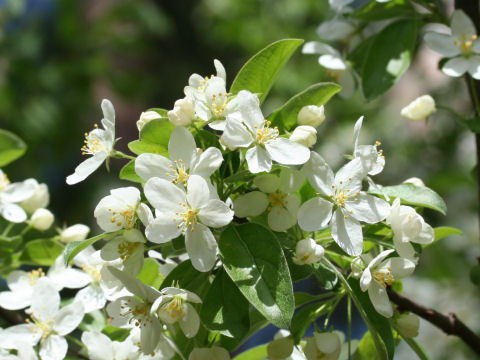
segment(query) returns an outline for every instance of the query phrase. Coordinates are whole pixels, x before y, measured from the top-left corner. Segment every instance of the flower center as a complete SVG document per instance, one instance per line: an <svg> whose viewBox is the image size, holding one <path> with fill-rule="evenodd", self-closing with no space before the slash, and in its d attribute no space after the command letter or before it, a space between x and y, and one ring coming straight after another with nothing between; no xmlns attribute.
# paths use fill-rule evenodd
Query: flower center
<svg viewBox="0 0 480 360"><path fill-rule="evenodd" d="M81 149L82 153L82 155L84 155L88 154L93 155L101 151L106 151L106 147L102 141L98 138L94 130L93 130L88 133L85 133L85 136L84 145ZM94 124L95 129L98 128L98 124Z"/></svg>
<svg viewBox="0 0 480 360"><path fill-rule="evenodd" d="M131 257L137 248L140 244L139 242L135 242L123 241L118 244L117 249L119 253L122 260L125 260Z"/></svg>
<svg viewBox="0 0 480 360"><path fill-rule="evenodd" d="M179 159L174 161L174 164L170 164L169 166L172 170L172 172L167 172L166 175L171 178L171 181L176 184L183 183L186 188L187 184L187 181L189 177L189 175L187 171L186 166L183 160Z"/></svg>
<svg viewBox="0 0 480 360"><path fill-rule="evenodd" d="M0 173L0 191L2 191L6 186L10 184L10 181L5 173L1 172Z"/></svg>
<svg viewBox="0 0 480 360"><path fill-rule="evenodd" d="M172 300L162 306L161 310L167 313L170 317L173 323L182 320L185 315L183 303L183 299L182 298L178 296L174 296Z"/></svg>
<svg viewBox="0 0 480 360"><path fill-rule="evenodd" d="M178 229L182 228L182 232L186 232L187 228L191 226L191 231L195 230L194 226L198 223L197 216L199 209L193 209L189 207L186 203L180 203L180 205L184 207L186 211L182 212L178 212L174 213L179 217L174 217L173 220L175 222L179 221L180 222L176 225Z"/></svg>
<svg viewBox="0 0 480 360"><path fill-rule="evenodd" d="M259 144L267 144L271 141L276 139L277 138L279 134L278 127L270 128L271 122L267 120L264 121L264 125L262 128L258 128L257 124L256 126L255 124L256 134L256 142Z"/></svg>
<svg viewBox="0 0 480 360"><path fill-rule="evenodd" d="M118 227L122 227L126 229L126 230L130 230L134 228L136 223L136 210L134 207L130 206L125 209L120 211L114 211L110 208L107 210L112 213L112 215L110 219L111 223L115 223Z"/></svg>
<svg viewBox="0 0 480 360"><path fill-rule="evenodd" d="M206 85L210 79L214 77L214 75L211 75L209 78L208 76L203 79L202 78L199 82L200 84L197 88L198 91L202 91L204 90Z"/></svg>
<svg viewBox="0 0 480 360"><path fill-rule="evenodd" d="M462 34L459 38L454 40L453 42L455 46L459 47L460 51L465 55L469 55L472 51L473 42L477 39L477 35L476 34L472 35Z"/></svg>
<svg viewBox="0 0 480 360"><path fill-rule="evenodd" d="M152 323L152 318L149 316L150 312L150 304L146 303L141 303L137 302L133 303L133 300L129 298L125 301L127 302L120 305L120 316L130 318L128 322L129 324L133 324L137 327L145 326L149 323Z"/></svg>
<svg viewBox="0 0 480 360"><path fill-rule="evenodd" d="M381 286L385 288L388 285L392 285L394 281L395 280L393 275L391 272L392 268L390 267L386 267L388 268L382 268L374 272L373 277Z"/></svg>
<svg viewBox="0 0 480 360"><path fill-rule="evenodd" d="M343 181L339 181L339 185L338 189L335 184L330 185L334 191L330 196L334 202L337 206L342 208L346 205L345 204L350 198L354 198L354 202L359 200L355 197L359 194L359 190L354 192L351 189L343 187L346 185ZM347 181L348 182L352 180L350 176ZM352 213L352 211L349 212Z"/></svg>
<svg viewBox="0 0 480 360"><path fill-rule="evenodd" d="M99 283L101 278L101 266L95 265L83 265L85 264L81 265L81 269L85 272L89 274L92 278L94 282Z"/></svg>
<svg viewBox="0 0 480 360"><path fill-rule="evenodd" d="M43 322L36 318L33 313L30 316L33 321L35 327L31 328L31 329L34 334L38 333L39 331L43 334L41 335L42 339L46 339L53 331L53 324L55 320L50 318L47 322ZM30 319L25 319L26 323L31 323Z"/></svg>
<svg viewBox="0 0 480 360"><path fill-rule="evenodd" d="M30 271L27 276L28 276L28 278L30 286L34 286L39 279L45 276L45 274L41 268L38 268L38 269Z"/></svg>
<svg viewBox="0 0 480 360"><path fill-rule="evenodd" d="M218 93L218 95L214 94L213 96L212 94L212 102L211 100L212 106L212 110L214 117L218 118L222 117L227 105L227 101L228 93Z"/></svg>
<svg viewBox="0 0 480 360"><path fill-rule="evenodd" d="M279 215L281 210L285 207L288 202L286 199L287 195L286 193L279 190L275 190L277 191L268 194L267 198L271 205L268 209L270 212L273 208L274 207L278 207L278 213Z"/></svg>

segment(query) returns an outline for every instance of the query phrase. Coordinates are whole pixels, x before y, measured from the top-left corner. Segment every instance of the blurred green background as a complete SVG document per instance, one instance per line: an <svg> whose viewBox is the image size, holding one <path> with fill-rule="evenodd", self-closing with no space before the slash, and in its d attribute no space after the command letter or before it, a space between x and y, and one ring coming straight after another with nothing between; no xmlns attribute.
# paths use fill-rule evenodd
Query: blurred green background
<svg viewBox="0 0 480 360"><path fill-rule="evenodd" d="M124 0L81 1L63 0L2 0L0 8L0 127L12 131L25 140L29 147L27 155L4 169L13 182L32 177L48 184L51 194L51 208L57 218L57 225L85 223L96 229L92 212L97 203L112 187L129 185L116 177L123 161L113 161L110 174L103 167L85 181L73 187L66 186L65 179L82 159L83 136L102 118L100 103L103 98L111 99L117 112L117 137L121 137L118 148L128 153L126 144L138 136L136 122L141 112L152 107L171 109L175 100L183 97L183 89L192 73L207 75L214 73L213 58L220 59L226 68L229 84L246 59L269 43L282 38L301 38L307 40L320 40L315 30L322 21L332 16L326 0L184 0L180 1ZM465 114L472 112L463 80L451 80L437 70L438 56L420 45L412 67L396 86L380 99L367 104L359 92L348 101L335 97L326 106L326 121L319 129L318 149L334 168L341 166L343 153L351 153L353 124L360 115L366 115L361 136L362 143L382 142L387 161L386 170L375 179L380 184L393 185L413 176L419 177L446 200L449 210L446 218L428 210L423 216L434 226L445 225L459 227L465 235L444 239L426 249L414 278L405 281L407 295L444 312L455 312L475 330L480 331L479 289L469 281L469 272L479 256L476 187L471 172L475 164L474 138L447 112L440 110L426 122L412 122L399 116L400 109L419 95L429 93L439 102ZM265 114L314 82L331 80L318 64L316 57L303 55L297 52L280 75L264 107ZM433 359L469 359L472 355L460 342L442 335L427 323L422 322L420 342L424 344ZM398 359L414 358L407 350L401 350Z"/></svg>

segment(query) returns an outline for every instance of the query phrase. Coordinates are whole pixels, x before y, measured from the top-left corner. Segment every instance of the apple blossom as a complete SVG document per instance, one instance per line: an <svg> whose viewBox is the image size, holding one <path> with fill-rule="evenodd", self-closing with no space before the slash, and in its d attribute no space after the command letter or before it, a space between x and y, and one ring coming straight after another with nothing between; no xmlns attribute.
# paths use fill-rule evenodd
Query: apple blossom
<svg viewBox="0 0 480 360"><path fill-rule="evenodd" d="M167 113L169 119L171 123L172 123L176 126L189 126L192 122L195 116L195 112L194 103L187 97L177 100L174 104L174 108Z"/></svg>
<svg viewBox="0 0 480 360"><path fill-rule="evenodd" d="M317 231L329 224L332 236L336 243L348 254L352 256L361 255L363 248L363 236L360 221L372 224L382 221L388 214L390 207L386 201L361 191L362 181L366 174L360 158L355 158L342 167L335 175L323 158L317 152L312 152L310 160L303 169L307 176L311 185L322 195L329 197L330 202L321 197L315 197L305 202L298 211L298 222L301 228L306 231Z"/></svg>
<svg viewBox="0 0 480 360"><path fill-rule="evenodd" d="M47 209L42 208L38 208L32 215L29 221L30 226L31 226L36 229L42 231L48 230L50 228L54 221L54 215Z"/></svg>
<svg viewBox="0 0 480 360"><path fill-rule="evenodd" d="M31 182L26 180L22 182L12 183L10 181L4 172L0 169L0 215L8 221L15 223L19 223L23 222L27 219L27 215L24 209L17 204L32 197L35 192L36 185Z"/></svg>
<svg viewBox="0 0 480 360"><path fill-rule="evenodd" d="M386 317L392 317L393 311L386 289L386 285L392 285L394 281L408 276L412 274L415 268L415 264L410 260L398 257L386 258L396 250L390 249L382 252L370 262L365 270L364 270L360 279L360 287L363 292L367 291L372 304L377 312Z"/></svg>
<svg viewBox="0 0 480 360"><path fill-rule="evenodd" d="M427 45L433 50L450 59L443 65L442 70L447 76L457 77L461 76L467 72L475 79L480 79L480 41L477 36L475 26L470 18L461 10L456 10L453 14L451 21L451 35L437 33L435 32L427 32L424 38Z"/></svg>
<svg viewBox="0 0 480 360"><path fill-rule="evenodd" d="M110 240L102 247L100 254L102 259L108 261L112 261L118 259L122 260L125 271L135 276L141 271L144 261L144 246L145 240L142 232L136 229L126 230L121 234Z"/></svg>
<svg viewBox="0 0 480 360"><path fill-rule="evenodd" d="M122 342L117 341L113 341L107 336L99 332L89 332L82 332L81 340L87 349L88 355L90 360L132 360L138 358L138 352L139 350L137 346L127 339Z"/></svg>
<svg viewBox="0 0 480 360"><path fill-rule="evenodd" d="M309 264L313 264L321 260L324 255L324 248L320 245L316 243L314 239L309 238L300 240L296 245L295 255L292 259L295 264L300 265Z"/></svg>
<svg viewBox="0 0 480 360"><path fill-rule="evenodd" d="M142 112L140 116L138 121L136 123L139 133L145 125L146 124L151 121L157 119L161 119L161 115L158 112L154 111L145 111L147 112Z"/></svg>
<svg viewBox="0 0 480 360"><path fill-rule="evenodd" d="M317 139L317 132L315 128L311 126L307 125L300 125L302 126L297 126L290 137L290 140L298 143L307 147L311 147L316 143Z"/></svg>
<svg viewBox="0 0 480 360"><path fill-rule="evenodd" d="M369 175L376 175L383 171L385 164L385 157L383 154L383 150L377 150L377 147L381 145L380 141L376 141L375 145L358 145L360 131L362 126L364 117L362 115L355 124L354 129L354 134L353 138L354 146L354 152L353 154L355 158L360 158L363 167L365 172Z"/></svg>
<svg viewBox="0 0 480 360"><path fill-rule="evenodd" d="M45 183L39 184L37 180L32 178L25 180L26 183L31 184L34 188L34 192L32 196L22 201L20 204L23 209L29 213L32 213L39 208L45 208L48 206L50 198L48 187Z"/></svg>
<svg viewBox="0 0 480 360"><path fill-rule="evenodd" d="M173 130L169 140L168 150L169 150L170 159L160 155L147 153L139 155L135 162L135 171L142 179L147 180L151 178L156 177L171 181L175 184L186 186L189 176L194 175L199 175L208 180L211 175L219 168L223 161L222 153L218 148L210 147L198 155L196 144L193 135L186 129L182 127L178 127Z"/></svg>
<svg viewBox="0 0 480 360"><path fill-rule="evenodd" d="M435 102L433 98L429 95L424 95L417 98L406 106L401 110L401 115L405 117L415 121L422 120L426 118L436 111Z"/></svg>
<svg viewBox="0 0 480 360"><path fill-rule="evenodd" d="M165 243L183 234L185 235L185 246L193 265L197 270L205 272L211 270L216 260L217 244L209 227L217 228L228 225L233 217L233 212L227 204L217 199L211 199L207 182L200 175L190 175L187 181L186 191L166 180L154 177L148 180L144 189L146 197L155 208L155 219L146 227L146 235L149 240L156 243Z"/></svg>
<svg viewBox="0 0 480 360"><path fill-rule="evenodd" d="M341 350L342 342L340 337L337 332L326 332L322 333L314 332L313 337L307 338L307 343L304 350L307 360L338 360Z"/></svg>
<svg viewBox="0 0 480 360"><path fill-rule="evenodd" d="M101 122L104 129L100 129L95 124L95 129L85 134L85 144L81 149L83 155L93 155L84 161L76 167L74 173L68 176L66 180L67 184L72 185L80 182L84 180L97 169L101 166L101 165L110 155L112 153L115 140L115 111L112 104L109 100L104 99L101 104L104 117Z"/></svg>
<svg viewBox="0 0 480 360"><path fill-rule="evenodd" d="M297 116L297 123L300 125L309 125L315 128L319 127L325 119L324 108L323 104L322 106L310 105L306 105L301 108Z"/></svg>

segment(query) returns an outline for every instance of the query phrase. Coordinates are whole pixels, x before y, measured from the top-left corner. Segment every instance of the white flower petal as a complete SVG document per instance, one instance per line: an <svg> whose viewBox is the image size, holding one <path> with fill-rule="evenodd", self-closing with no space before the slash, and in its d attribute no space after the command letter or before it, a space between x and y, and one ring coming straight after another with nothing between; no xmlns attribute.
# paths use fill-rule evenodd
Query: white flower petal
<svg viewBox="0 0 480 360"><path fill-rule="evenodd" d="M185 314L184 312L184 317L180 320L179 324L184 334L188 338L192 338L197 334L200 324L200 319L198 314L194 307L190 303L186 303L184 308Z"/></svg>
<svg viewBox="0 0 480 360"><path fill-rule="evenodd" d="M3 217L8 221L15 223L19 223L23 222L27 219L27 215L25 211L19 206L20 205L7 203L0 206L0 211Z"/></svg>
<svg viewBox="0 0 480 360"><path fill-rule="evenodd" d="M172 165L172 161L163 156L156 154L147 153L143 153L138 156L135 161L135 173L139 176L144 180L149 180L150 178L157 177L165 179L170 181L170 177L168 177L167 173L170 173L172 169L169 167Z"/></svg>
<svg viewBox="0 0 480 360"><path fill-rule="evenodd" d="M336 56L328 54L327 54L320 56L318 60L319 64L324 67L331 70L345 70L347 69L347 65L340 56Z"/></svg>
<svg viewBox="0 0 480 360"><path fill-rule="evenodd" d="M425 34L424 39L428 47L442 55L448 57L452 57L456 56L460 54L460 48L454 45L454 40L451 35L437 33L435 32L429 32Z"/></svg>
<svg viewBox="0 0 480 360"><path fill-rule="evenodd" d="M328 41L337 40L342 40L347 38L351 34L355 31L355 26L351 22L344 20L340 18L334 18L334 19L327 21L322 22L317 28L317 34L323 39Z"/></svg>
<svg viewBox="0 0 480 360"><path fill-rule="evenodd" d="M471 76L475 79L480 80L480 56L476 55L469 57L469 63L470 63L468 71Z"/></svg>
<svg viewBox="0 0 480 360"><path fill-rule="evenodd" d="M305 43L302 49L302 53L305 54L326 54L335 55L333 56L339 55L338 51L329 45L328 44L314 41L310 41L310 42Z"/></svg>
<svg viewBox="0 0 480 360"><path fill-rule="evenodd" d="M185 164L186 168L189 169L191 164L196 156L196 144L192 134L185 128L181 126L177 126L172 132L169 140L168 149L169 155L171 160L173 161L177 160L178 161L182 160Z"/></svg>
<svg viewBox="0 0 480 360"><path fill-rule="evenodd" d="M169 241L177 237L182 233L182 229L177 226L178 222L177 221L173 221L174 215L164 214L157 214L157 217L146 227L145 234L148 240L157 243L164 243ZM179 221L181 219L176 219Z"/></svg>
<svg viewBox="0 0 480 360"><path fill-rule="evenodd" d="M34 286L32 294L32 298L31 305L30 309L36 318L40 320L45 322L49 321L54 318L55 315L58 311L60 303L60 296L56 288L52 282L47 278L40 278Z"/></svg>
<svg viewBox="0 0 480 360"><path fill-rule="evenodd" d="M225 226L229 224L232 221L234 212L230 208L225 202L215 199L209 200L206 206L200 209L198 216L201 222L207 226L215 228Z"/></svg>
<svg viewBox="0 0 480 360"><path fill-rule="evenodd" d="M94 360L114 360L114 353L112 344L112 340L101 332L83 332L81 337L81 341L86 345L88 352L89 359Z"/></svg>
<svg viewBox="0 0 480 360"><path fill-rule="evenodd" d="M363 193L358 193L353 201L345 201L345 208L350 215L356 219L360 221L366 222L372 224L377 223L385 219L388 215L390 211L390 205L384 200L374 196Z"/></svg>
<svg viewBox="0 0 480 360"><path fill-rule="evenodd" d="M286 165L298 165L306 163L310 157L310 151L307 147L297 143L285 138L278 138L265 144L265 148L273 160L281 164Z"/></svg>
<svg viewBox="0 0 480 360"><path fill-rule="evenodd" d="M203 177L197 175L193 175L189 177L187 184L187 199L188 203L191 207L195 209L199 209L207 204L209 197L210 192L207 183Z"/></svg>
<svg viewBox="0 0 480 360"><path fill-rule="evenodd" d="M418 257L413 247L410 242L406 242L402 241L399 237L394 235L393 240L394 246L397 253L400 257L411 260L415 263L418 261Z"/></svg>
<svg viewBox="0 0 480 360"><path fill-rule="evenodd" d="M201 224L197 224L192 232L192 229L187 230L185 238L185 244L187 252L195 269L202 272L209 271L214 265L216 260L217 244L214 237L209 228Z"/></svg>
<svg viewBox="0 0 480 360"><path fill-rule="evenodd" d="M253 182L255 186L256 186L260 189L259 190L265 193L270 193L275 191L279 189L280 183L280 179L277 175L273 174L262 174L255 177Z"/></svg>
<svg viewBox="0 0 480 360"><path fill-rule="evenodd" d="M181 189L172 183L166 180L158 178L150 178L145 185L144 190L145 195L149 202L157 209L167 209L174 213L183 209L179 204L181 202L185 202L186 196L185 191Z"/></svg>
<svg viewBox="0 0 480 360"><path fill-rule="evenodd" d="M270 227L273 231L279 232L284 231L296 224L297 220L296 216L286 209L277 206L273 206L268 215L268 223Z"/></svg>
<svg viewBox="0 0 480 360"><path fill-rule="evenodd" d="M84 309L82 305L75 302L62 308L55 316L53 326L54 330L60 335L63 336L68 334L74 330L79 325L83 318L84 314Z"/></svg>
<svg viewBox="0 0 480 360"><path fill-rule="evenodd" d="M470 66L470 64L469 60L463 57L458 57L450 59L446 62L442 68L442 71L447 75L453 77L459 77L469 70Z"/></svg>
<svg viewBox="0 0 480 360"><path fill-rule="evenodd" d="M13 349L18 349L19 344L26 343L32 346L36 345L42 336L42 332L37 330L35 325L31 324L21 324L12 326L1 331L0 342L0 348Z"/></svg>
<svg viewBox="0 0 480 360"><path fill-rule="evenodd" d="M316 152L312 151L311 154L310 159L304 166L302 170L306 175L311 185L318 191L325 195L329 195L332 194L332 188L331 186L334 182L334 175L332 170L322 157Z"/></svg>
<svg viewBox="0 0 480 360"><path fill-rule="evenodd" d="M140 220L145 227L147 227L151 221L153 221L154 218L151 209L145 204L144 203L140 203L137 209L137 214Z"/></svg>
<svg viewBox="0 0 480 360"><path fill-rule="evenodd" d="M456 10L453 14L451 21L451 28L453 37L457 38L463 35L467 35L465 36L469 37L473 35L476 34L476 29L471 19L461 10Z"/></svg>
<svg viewBox="0 0 480 360"><path fill-rule="evenodd" d="M220 142L225 145L232 148L243 147L247 147L254 141L252 134L247 130L246 126L242 123L242 119L240 113L234 113L226 116L226 122L225 129L221 138Z"/></svg>
<svg viewBox="0 0 480 360"><path fill-rule="evenodd" d="M361 224L351 216L346 215L338 208L334 213L330 226L332 236L337 244L348 254L352 256L357 256L361 254L363 250L363 237Z"/></svg>
<svg viewBox="0 0 480 360"><path fill-rule="evenodd" d="M363 292L365 292L369 287L372 282L372 275L369 267L362 273L359 283L360 283L360 287Z"/></svg>
<svg viewBox="0 0 480 360"><path fill-rule="evenodd" d="M213 147L209 147L202 153L200 155L197 159L198 159L190 173L201 176L205 178L209 177L222 165L223 159L221 151L217 148Z"/></svg>
<svg viewBox="0 0 480 360"><path fill-rule="evenodd" d="M25 291L19 291L15 292L9 291L4 291L0 292L0 307L9 310L19 310L25 308L29 306L31 302L31 290L27 292Z"/></svg>
<svg viewBox="0 0 480 360"><path fill-rule="evenodd" d="M86 287L77 292L75 296L74 301L79 303L83 305L83 309L86 314L97 309L100 309L104 307L106 302L106 298L101 288L97 285L92 284L92 285Z"/></svg>
<svg viewBox="0 0 480 360"><path fill-rule="evenodd" d="M78 165L75 169L74 173L68 176L66 180L67 184L72 185L80 182L87 178L91 174L100 167L100 165L104 162L107 157L107 153L105 151L101 151L96 153L91 157L87 159Z"/></svg>
<svg viewBox="0 0 480 360"><path fill-rule="evenodd" d="M5 202L12 203L21 202L28 199L34 195L37 185L33 182L28 180L7 185L1 192L2 200Z"/></svg>
<svg viewBox="0 0 480 360"><path fill-rule="evenodd" d="M362 180L366 174L364 169L360 158L354 158L337 171L335 178L335 187L343 189L349 189L351 194L360 190L362 186Z"/></svg>
<svg viewBox="0 0 480 360"><path fill-rule="evenodd" d="M269 203L267 196L262 192L258 191L254 191L245 194L238 197L234 200L234 206L235 216L242 218L249 216L258 216L262 214L266 209Z"/></svg>
<svg viewBox="0 0 480 360"><path fill-rule="evenodd" d="M306 179L305 175L303 172L293 169L285 167L281 169L279 178L280 180L279 186L279 190L288 193L296 192L304 183Z"/></svg>
<svg viewBox="0 0 480 360"><path fill-rule="evenodd" d="M60 360L64 359L68 349L68 345L66 339L58 335L50 334L41 344L39 353L41 360Z"/></svg>
<svg viewBox="0 0 480 360"><path fill-rule="evenodd" d="M393 309L388 297L388 295L385 289L375 281L373 281L368 289L368 294L371 301L376 311L387 318L392 317L393 313Z"/></svg>
<svg viewBox="0 0 480 360"><path fill-rule="evenodd" d="M411 275L415 269L415 264L410 260L398 257L393 257L386 260L385 266L391 268L391 272L395 279L401 279L407 277Z"/></svg>
<svg viewBox="0 0 480 360"><path fill-rule="evenodd" d="M429 244L433 242L435 238L435 234L433 228L428 224L424 221L423 222L421 231L418 236L409 241L421 244Z"/></svg>
<svg viewBox="0 0 480 360"><path fill-rule="evenodd" d="M216 70L217 76L221 78L226 82L226 71L223 65L219 60L215 59L214 60L214 66Z"/></svg>
<svg viewBox="0 0 480 360"><path fill-rule="evenodd" d="M255 146L247 150L246 155L246 159L248 166L248 168L251 173L270 172L272 165L272 161L270 156L265 149L259 146Z"/></svg>
<svg viewBox="0 0 480 360"><path fill-rule="evenodd" d="M152 317L151 322L147 322L145 327L141 328L141 349L144 354L150 354L155 351L160 339L160 335L162 332L162 327L160 323L156 317Z"/></svg>
<svg viewBox="0 0 480 360"><path fill-rule="evenodd" d="M354 95L355 87L355 80L353 71L350 69L345 69L347 70L339 72L339 77L338 82L341 87L342 85L342 89L339 94L342 98L347 99Z"/></svg>
<svg viewBox="0 0 480 360"><path fill-rule="evenodd" d="M333 204L326 200L319 197L315 197L305 202L300 208L297 215L299 225L303 230L308 231L316 231L321 229L325 227L330 221L332 214Z"/></svg>

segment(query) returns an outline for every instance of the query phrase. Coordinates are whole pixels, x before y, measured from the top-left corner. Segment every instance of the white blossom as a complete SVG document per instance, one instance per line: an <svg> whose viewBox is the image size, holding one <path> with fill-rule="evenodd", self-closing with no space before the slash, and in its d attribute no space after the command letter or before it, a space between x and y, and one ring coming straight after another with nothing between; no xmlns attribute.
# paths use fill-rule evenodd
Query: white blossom
<svg viewBox="0 0 480 360"><path fill-rule="evenodd" d="M101 105L104 117L101 122L103 126L103 130L96 126L91 132L85 134L85 144L81 149L83 155L93 155L84 161L76 167L74 173L68 176L66 180L67 184L72 185L80 182L84 180L97 169L98 169L111 153L113 150L115 139L115 112L112 104L109 100L104 99Z"/></svg>
<svg viewBox="0 0 480 360"><path fill-rule="evenodd" d="M475 79L480 79L480 41L476 33L476 29L470 18L461 10L456 10L453 15L451 21L451 35L444 34L433 32L429 32L424 36L425 41L430 48L444 56L450 59L443 65L442 70L447 76L457 77L461 76L467 72Z"/></svg>
<svg viewBox="0 0 480 360"><path fill-rule="evenodd" d="M291 227L297 223L297 214L300 203L300 198L295 193L303 183L305 178L301 172L287 168L282 168L279 176L272 174L264 174L257 176L254 180L254 184L258 187L260 191L254 191L241 195L235 199L234 204L235 215L238 217L258 216L268 209L268 215L267 220L271 229L275 231L284 231Z"/></svg>
<svg viewBox="0 0 480 360"><path fill-rule="evenodd" d="M36 187L34 183L26 180L22 182L12 183L10 181L4 172L0 169L0 215L8 221L16 223L24 222L27 219L27 215L24 209L17 204L32 197Z"/></svg>
<svg viewBox="0 0 480 360"><path fill-rule="evenodd" d="M298 222L301 228L306 231L317 231L329 224L332 236L336 243L348 254L352 256L361 255L363 248L363 236L360 221L373 224L385 219L389 212L390 208L389 204L381 199L361 191L362 183L365 173L361 160L356 157L341 168L335 176L326 162L318 153L312 152L309 162L304 166L303 170L306 174L310 183L320 194L325 195L332 200L328 201L321 197L315 197L305 202L298 211ZM335 205L337 210L333 211Z"/></svg>
<svg viewBox="0 0 480 360"><path fill-rule="evenodd" d="M34 188L34 192L32 196L22 201L20 204L23 209L29 213L33 213L36 210L40 208L45 208L48 206L50 198L48 187L45 183L39 184L37 180L32 178L24 181L28 184L31 184Z"/></svg>
<svg viewBox="0 0 480 360"><path fill-rule="evenodd" d="M410 243L429 244L433 242L435 237L434 231L432 227L424 221L423 217L416 212L414 208L407 206L401 205L400 198L396 198L391 207L390 213L386 219L387 224L391 226L394 235L393 238L393 242L396 250L399 255L412 261L417 263L417 255L413 247Z"/></svg>
<svg viewBox="0 0 480 360"><path fill-rule="evenodd" d="M90 231L89 227L83 224L75 224L59 231L59 237L60 241L66 244L75 241L82 241L86 239Z"/></svg>
<svg viewBox="0 0 480 360"><path fill-rule="evenodd" d="M215 228L225 226L230 223L233 217L233 212L227 204L217 199L211 199L207 182L199 175L190 175L187 181L186 191L166 180L154 177L148 180L144 189L146 197L155 208L155 219L146 227L146 235L149 240L156 243L165 243L184 233L186 249L194 267L200 271L209 271L213 266L216 260L217 243L209 227Z"/></svg>
<svg viewBox="0 0 480 360"><path fill-rule="evenodd" d="M125 271L135 276L141 271L144 261L144 246L145 240L142 232L137 229L133 229L131 230L126 230L121 234L110 240L102 247L100 254L102 259L108 261L113 261L117 259L121 259L124 267L124 271Z"/></svg>
<svg viewBox="0 0 480 360"><path fill-rule="evenodd" d="M54 221L54 216L48 209L40 208L39 208L35 210L35 211L32 215L29 221L30 226L31 226L36 229L42 231L48 230L52 225Z"/></svg>
<svg viewBox="0 0 480 360"><path fill-rule="evenodd" d="M173 130L169 140L168 148L170 159L157 154L145 153L138 156L135 162L135 171L142 179L147 180L154 177L161 178L182 186L186 186L189 176L194 175L198 175L208 180L211 175L221 166L223 159L221 152L218 148L210 147L201 153L197 153L197 147L193 136L186 128L178 127Z"/></svg>
<svg viewBox="0 0 480 360"><path fill-rule="evenodd" d="M386 285L392 285L394 281L408 276L412 274L415 268L415 264L410 260L398 257L393 257L385 259L396 250L391 249L382 252L370 262L360 278L360 287L363 292L367 291L372 304L377 312L386 317L391 317L393 314L393 309L386 290Z"/></svg>
<svg viewBox="0 0 480 360"><path fill-rule="evenodd" d="M378 141L373 145L358 145L360 131L362 126L364 117L362 115L355 124L354 129L354 134L353 138L354 146L354 150L353 154L355 158L360 158L365 173L369 175L376 175L380 173L383 169L385 165L385 157L383 154L383 150L377 150L377 147L382 144ZM371 180L370 183L374 183Z"/></svg>
<svg viewBox="0 0 480 360"><path fill-rule="evenodd" d="M138 358L138 352L139 350L137 346L127 339L122 342L117 341L113 341L107 336L99 332L89 332L82 332L81 340L86 347L88 354L90 360L133 360Z"/></svg>
<svg viewBox="0 0 480 360"><path fill-rule="evenodd" d="M341 350L342 342L340 337L337 332L326 332L322 333L314 332L313 337L307 338L307 343L304 350L307 360L338 360Z"/></svg>
<svg viewBox="0 0 480 360"><path fill-rule="evenodd" d="M167 113L169 120L176 126L189 126L192 122L195 116L195 112L194 103L187 97L177 100L174 104L174 108Z"/></svg>
<svg viewBox="0 0 480 360"><path fill-rule="evenodd" d="M297 126L290 137L290 140L298 143L307 147L312 147L317 141L317 133L316 129L312 126L306 125L300 125L302 126Z"/></svg>
<svg viewBox="0 0 480 360"><path fill-rule="evenodd" d="M316 243L314 239L309 238L300 240L296 245L295 255L292 259L295 264L300 265L309 264L313 264L321 260L324 254L324 248L320 245Z"/></svg>
<svg viewBox="0 0 480 360"><path fill-rule="evenodd" d="M271 127L271 122L265 119L261 111L258 97L254 97L248 102L239 107L237 112L227 115L225 129L220 142L231 148L247 148L246 157L248 168L251 173L270 172L272 165L272 160L284 165L299 165L305 163L309 157L309 153L308 148L283 137L279 137L279 132L277 127Z"/></svg>
<svg viewBox="0 0 480 360"><path fill-rule="evenodd" d="M138 121L136 123L139 132L142 130L145 125L146 124L151 121L157 119L161 119L161 115L158 112L154 111L145 111L147 112L142 112L140 116Z"/></svg>
<svg viewBox="0 0 480 360"><path fill-rule="evenodd" d="M309 125L315 128L319 127L325 119L324 108L323 104L321 107L314 105L306 105L301 108L297 116L297 123L300 125Z"/></svg>
<svg viewBox="0 0 480 360"><path fill-rule="evenodd" d="M435 102L433 98L429 95L424 95L417 98L406 106L401 110L401 115L412 120L417 121L425 119L429 116L436 111Z"/></svg>

